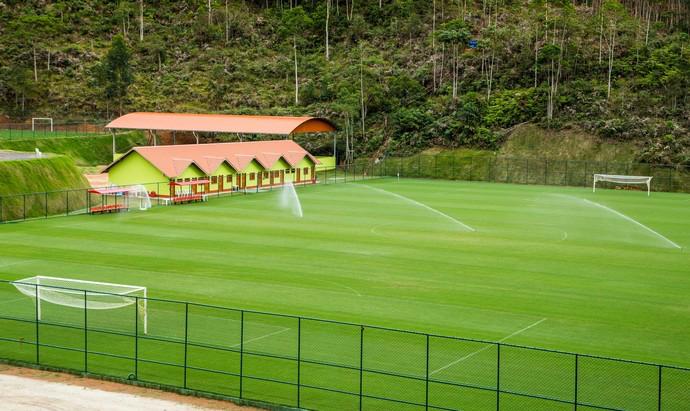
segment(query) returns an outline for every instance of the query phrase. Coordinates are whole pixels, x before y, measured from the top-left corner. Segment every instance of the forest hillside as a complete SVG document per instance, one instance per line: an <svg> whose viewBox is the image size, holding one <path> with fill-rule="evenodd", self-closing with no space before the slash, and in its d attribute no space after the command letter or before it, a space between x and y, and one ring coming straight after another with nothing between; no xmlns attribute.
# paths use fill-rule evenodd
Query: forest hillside
<svg viewBox="0 0 690 411"><path fill-rule="evenodd" d="M690 164L690 39L690 2L686 0L530 0L132 0L110 1L82 0L5 0L0 3L0 113L19 120L34 116L103 119L128 111L167 111L321 115L332 118L356 155L410 154L430 147L498 149L511 130L522 123L531 123L543 130L573 129L612 142L635 143L637 161ZM322 151L332 145L323 137Z"/></svg>

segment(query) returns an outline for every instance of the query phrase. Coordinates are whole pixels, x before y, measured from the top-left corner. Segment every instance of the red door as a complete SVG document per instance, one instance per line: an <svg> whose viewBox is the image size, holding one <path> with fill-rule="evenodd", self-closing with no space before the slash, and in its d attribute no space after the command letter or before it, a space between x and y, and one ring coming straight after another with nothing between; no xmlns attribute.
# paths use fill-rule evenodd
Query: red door
<svg viewBox="0 0 690 411"><path fill-rule="evenodd" d="M301 181L300 174L300 170L298 167L296 170L296 182L300 182Z"/></svg>
<svg viewBox="0 0 690 411"><path fill-rule="evenodd" d="M224 177L225 176L221 175L219 176L218 177L218 184L217 188L218 192L222 192L223 190Z"/></svg>
<svg viewBox="0 0 690 411"><path fill-rule="evenodd" d="M281 185L284 184L284 170L280 170L280 183Z"/></svg>

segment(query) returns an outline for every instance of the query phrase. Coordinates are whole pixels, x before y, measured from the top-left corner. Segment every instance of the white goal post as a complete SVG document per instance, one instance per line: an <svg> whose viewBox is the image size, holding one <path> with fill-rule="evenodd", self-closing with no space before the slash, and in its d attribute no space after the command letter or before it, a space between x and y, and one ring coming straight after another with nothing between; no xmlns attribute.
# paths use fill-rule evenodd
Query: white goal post
<svg viewBox="0 0 690 411"><path fill-rule="evenodd" d="M114 309L136 304L144 326L144 333L147 334L147 291L146 287L91 281L45 276L35 276L11 282L13 286L23 294L36 299L37 313L37 319L41 320L42 313L41 301L49 302L58 305L82 309L103 310Z"/></svg>
<svg viewBox="0 0 690 411"><path fill-rule="evenodd" d="M54 131L53 126L53 120L54 119L45 117L46 118L32 118L32 131L35 131L35 125L37 120L42 121L48 121L50 124L50 131L52 132Z"/></svg>
<svg viewBox="0 0 690 411"><path fill-rule="evenodd" d="M624 184L646 184L647 188L647 192L648 196L650 195L651 185L651 181L653 177L649 176L634 176L620 175L598 174L594 174L593 183L593 192L596 192L596 186L598 181L610 182Z"/></svg>

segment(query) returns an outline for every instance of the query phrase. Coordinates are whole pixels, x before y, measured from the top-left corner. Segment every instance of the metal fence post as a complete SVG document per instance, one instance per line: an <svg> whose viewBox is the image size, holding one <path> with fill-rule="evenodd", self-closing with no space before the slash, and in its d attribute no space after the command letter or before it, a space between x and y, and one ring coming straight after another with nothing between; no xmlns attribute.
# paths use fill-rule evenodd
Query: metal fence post
<svg viewBox="0 0 690 411"><path fill-rule="evenodd" d="M565 160L565 171L564 175L565 179L565 183L564 185L568 186L569 184L569 177L568 160Z"/></svg>
<svg viewBox="0 0 690 411"><path fill-rule="evenodd" d="M36 365L40 364L40 346L39 329L40 307L40 302L39 285L35 283L35 301L36 299L35 308L35 333L36 355Z"/></svg>
<svg viewBox="0 0 690 411"><path fill-rule="evenodd" d="M364 331L364 327L360 325L360 360L359 369L360 373L359 378L359 410L361 411L363 406L363 353Z"/></svg>
<svg viewBox="0 0 690 411"><path fill-rule="evenodd" d="M474 163L473 156L470 157L470 162L469 179L471 181L473 181L474 169Z"/></svg>
<svg viewBox="0 0 690 411"><path fill-rule="evenodd" d="M434 178L438 178L438 163L437 158L438 160L438 154L434 155Z"/></svg>
<svg viewBox="0 0 690 411"><path fill-rule="evenodd" d="M659 364L658 369L658 410L661 411L662 409L662 376L663 366Z"/></svg>
<svg viewBox="0 0 690 411"><path fill-rule="evenodd" d="M88 291L84 290L84 373L88 373L88 317L87 292Z"/></svg>
<svg viewBox="0 0 690 411"><path fill-rule="evenodd" d="M26 194L24 194L23 197L23 220L26 220Z"/></svg>
<svg viewBox="0 0 690 411"><path fill-rule="evenodd" d="M65 192L66 196L66 200L65 204L66 208L66 214L64 215L68 216L69 214L69 190L66 190Z"/></svg>
<svg viewBox="0 0 690 411"><path fill-rule="evenodd" d="M134 334L135 339L134 344L135 342L134 351L135 351L134 358L134 379L138 379L138 345L139 339L138 339L139 305L139 297L135 295L135 336Z"/></svg>
<svg viewBox="0 0 690 411"><path fill-rule="evenodd" d="M429 410L429 369L430 347L430 337L428 333L426 336L426 360L425 383L425 410Z"/></svg>
<svg viewBox="0 0 690 411"><path fill-rule="evenodd" d="M187 375L188 347L188 328L189 308L189 304L187 301L185 304L185 325L184 348L184 365L183 384L183 388L187 390Z"/></svg>
<svg viewBox="0 0 690 411"><path fill-rule="evenodd" d="M510 177L510 157L506 158L506 183L513 180Z"/></svg>
<svg viewBox="0 0 690 411"><path fill-rule="evenodd" d="M44 199L45 213L45 217L47 220L48 214L48 194L47 190L44 194Z"/></svg>
<svg viewBox="0 0 690 411"><path fill-rule="evenodd" d="M500 374L501 352L501 344L497 343L497 358L496 381L496 410L499 411L500 409Z"/></svg>
<svg viewBox="0 0 690 411"><path fill-rule="evenodd" d="M301 317L298 317L298 321L297 352L297 408L300 408L300 403L301 403L300 399L301 383Z"/></svg>
<svg viewBox="0 0 690 411"><path fill-rule="evenodd" d="M455 177L455 155L451 156L451 179L454 179Z"/></svg>
<svg viewBox="0 0 690 411"><path fill-rule="evenodd" d="M544 185L548 185L548 159L545 159L544 162Z"/></svg>
<svg viewBox="0 0 690 411"><path fill-rule="evenodd" d="M578 405L578 396L579 374L579 354L575 354L575 368L574 389L574 410L577 411Z"/></svg>
<svg viewBox="0 0 690 411"><path fill-rule="evenodd" d="M243 363L244 341L244 310L241 311L240 328L240 370L239 375L240 373L239 388L239 398L242 399L243 397Z"/></svg>

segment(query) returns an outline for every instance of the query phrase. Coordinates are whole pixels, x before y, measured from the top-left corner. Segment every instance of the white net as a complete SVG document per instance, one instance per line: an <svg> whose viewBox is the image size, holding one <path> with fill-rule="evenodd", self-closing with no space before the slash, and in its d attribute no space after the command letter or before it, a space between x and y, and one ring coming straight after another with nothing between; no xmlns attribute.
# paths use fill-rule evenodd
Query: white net
<svg viewBox="0 0 690 411"><path fill-rule="evenodd" d="M151 208L151 201L149 197L148 193L146 189L143 185L134 185L127 188L131 190L127 192L128 202L128 208L137 208L140 210L147 210Z"/></svg>
<svg viewBox="0 0 690 411"><path fill-rule="evenodd" d="M99 310L107 310L121 308L138 303L138 309L144 321L144 332L147 333L147 312L146 308L147 300L146 287L90 281L44 276L35 276L12 282L13 286L23 294L33 298L37 298L38 318L41 319L41 301L47 302L58 305L82 309Z"/></svg>
<svg viewBox="0 0 690 411"><path fill-rule="evenodd" d="M598 174L594 174L593 183L593 192L597 191L596 190L596 186L598 182L609 182L621 184L643 184L647 186L647 190L648 196L650 193L651 185L651 181L653 177L649 176L636 176L620 175Z"/></svg>

